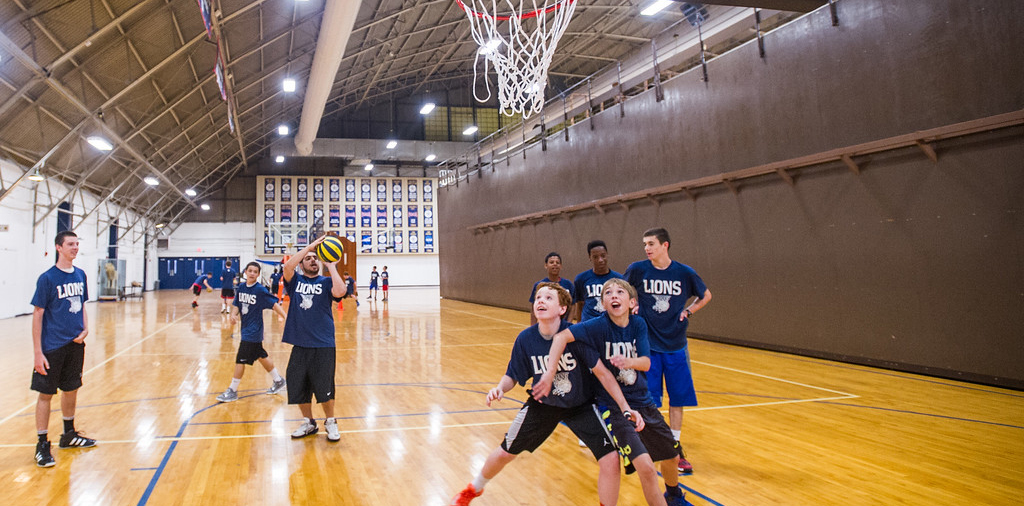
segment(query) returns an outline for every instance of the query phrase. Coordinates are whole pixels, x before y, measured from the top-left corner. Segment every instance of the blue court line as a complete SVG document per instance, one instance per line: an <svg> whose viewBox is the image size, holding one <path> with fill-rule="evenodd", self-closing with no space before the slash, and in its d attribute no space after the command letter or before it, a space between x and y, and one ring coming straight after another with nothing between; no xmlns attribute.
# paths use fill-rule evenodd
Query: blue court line
<svg viewBox="0 0 1024 506"><path fill-rule="evenodd" d="M155 467L146 467L144 468L131 468L130 471L147 471L156 470L159 468Z"/></svg>
<svg viewBox="0 0 1024 506"><path fill-rule="evenodd" d="M721 502L716 501L696 490L683 484L681 480L679 483L680 487L684 489L689 493L691 493L716 506L724 506Z"/></svg>
<svg viewBox="0 0 1024 506"><path fill-rule="evenodd" d="M975 423L1011 428L1018 429L1024 429L1024 426L1019 426L995 422L943 415L906 410L855 404L846 403L831 401L821 401L820 404L829 404L842 406L869 409L890 412L923 416L951 420Z"/></svg>

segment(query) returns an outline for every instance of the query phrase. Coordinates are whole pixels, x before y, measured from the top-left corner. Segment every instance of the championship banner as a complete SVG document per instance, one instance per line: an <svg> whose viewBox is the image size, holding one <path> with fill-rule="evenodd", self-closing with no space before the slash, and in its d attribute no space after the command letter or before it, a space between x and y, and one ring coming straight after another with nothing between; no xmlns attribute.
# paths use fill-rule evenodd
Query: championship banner
<svg viewBox="0 0 1024 506"><path fill-rule="evenodd" d="M329 200L332 202L336 202L340 201L340 180L332 177L329 181Z"/></svg>
<svg viewBox="0 0 1024 506"><path fill-rule="evenodd" d="M424 231L424 236L423 251L426 253L430 253L434 252L434 242L433 231Z"/></svg>
<svg viewBox="0 0 1024 506"><path fill-rule="evenodd" d="M371 201L372 181L368 179L362 179L359 183L360 185L361 201L367 202Z"/></svg>
<svg viewBox="0 0 1024 506"><path fill-rule="evenodd" d="M418 235L418 231L414 230L410 230L408 233L408 249L410 253L419 253Z"/></svg>
<svg viewBox="0 0 1024 506"><path fill-rule="evenodd" d="M392 202L402 202L402 181L396 178L392 182Z"/></svg>
<svg viewBox="0 0 1024 506"><path fill-rule="evenodd" d="M275 191L275 179L271 178L265 178L265 191L264 200L269 202L276 200Z"/></svg>
<svg viewBox="0 0 1024 506"><path fill-rule="evenodd" d="M434 227L433 218L433 210L431 205L424 205L423 218L423 227Z"/></svg>
<svg viewBox="0 0 1024 506"><path fill-rule="evenodd" d="M323 230L325 221L324 211L324 207L321 205L313 205L313 217L312 222L313 226L321 231Z"/></svg>
<svg viewBox="0 0 1024 506"><path fill-rule="evenodd" d="M280 221L283 222L288 222L288 223L292 222L292 208L290 204L282 204L280 210Z"/></svg>
<svg viewBox="0 0 1024 506"><path fill-rule="evenodd" d="M368 253L372 252L372 247L373 243L372 234L368 231L363 231L361 235L361 244L360 251L364 253Z"/></svg>
<svg viewBox="0 0 1024 506"><path fill-rule="evenodd" d="M377 253L387 253L388 234L382 230L380 233L379 231L376 238L377 246Z"/></svg>
<svg viewBox="0 0 1024 506"><path fill-rule="evenodd" d="M356 181L353 179L345 179L345 202L353 202L357 199L355 198L356 192Z"/></svg>
<svg viewBox="0 0 1024 506"><path fill-rule="evenodd" d="M356 243L356 232L353 230L346 230L345 233L345 237L349 240L354 244Z"/></svg>
<svg viewBox="0 0 1024 506"><path fill-rule="evenodd" d="M265 219L264 224L267 225L275 221L276 214L276 210L274 205L270 204L265 204Z"/></svg>
<svg viewBox="0 0 1024 506"><path fill-rule="evenodd" d="M386 180L382 179L378 179L376 182L377 198L377 202L387 202L387 189Z"/></svg>
<svg viewBox="0 0 1024 506"><path fill-rule="evenodd" d="M403 223L403 212L402 205L398 204L392 206L392 224L394 228L401 227Z"/></svg>
<svg viewBox="0 0 1024 506"><path fill-rule="evenodd" d="M329 210L329 227L333 229L337 229L341 227L340 209L340 205L332 204Z"/></svg>
<svg viewBox="0 0 1024 506"><path fill-rule="evenodd" d="M407 227L418 227L418 205L408 205L407 220Z"/></svg>
<svg viewBox="0 0 1024 506"><path fill-rule="evenodd" d="M387 228L387 205L377 205L376 223L378 228Z"/></svg>
<svg viewBox="0 0 1024 506"><path fill-rule="evenodd" d="M297 201L307 201L307 178L297 178Z"/></svg>
<svg viewBox="0 0 1024 506"><path fill-rule="evenodd" d="M424 180L423 183L423 202L432 202L433 194L432 190L433 186L432 181Z"/></svg>
<svg viewBox="0 0 1024 506"><path fill-rule="evenodd" d="M418 199L418 189L417 180L410 180L407 185L408 195L408 202L416 202Z"/></svg>
<svg viewBox="0 0 1024 506"><path fill-rule="evenodd" d="M356 205L345 205L345 227L356 227Z"/></svg>
<svg viewBox="0 0 1024 506"><path fill-rule="evenodd" d="M372 205L361 205L361 227L366 228L372 227Z"/></svg>
<svg viewBox="0 0 1024 506"><path fill-rule="evenodd" d="M323 179L319 178L315 178L313 181L313 200L316 202L322 202L324 195L324 190Z"/></svg>
<svg viewBox="0 0 1024 506"><path fill-rule="evenodd" d="M297 204L297 223L309 223L308 217L307 204ZM296 244L299 245L304 245L308 244L308 228L301 230L297 233Z"/></svg>
<svg viewBox="0 0 1024 506"><path fill-rule="evenodd" d="M402 231L396 231L393 237L394 243L394 248L393 253L403 253L403 235Z"/></svg>
<svg viewBox="0 0 1024 506"><path fill-rule="evenodd" d="M281 178L281 201L291 201L292 197L291 178Z"/></svg>

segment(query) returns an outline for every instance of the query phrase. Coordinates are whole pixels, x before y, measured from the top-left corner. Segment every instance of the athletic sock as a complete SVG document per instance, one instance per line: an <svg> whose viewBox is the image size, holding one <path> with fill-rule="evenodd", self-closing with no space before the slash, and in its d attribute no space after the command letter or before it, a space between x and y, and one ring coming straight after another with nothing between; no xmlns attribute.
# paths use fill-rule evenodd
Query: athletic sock
<svg viewBox="0 0 1024 506"><path fill-rule="evenodd" d="M481 475L476 476L473 481L472 484L477 493L484 491L483 490L486 485L490 480L485 478Z"/></svg>
<svg viewBox="0 0 1024 506"><path fill-rule="evenodd" d="M671 433L672 431L673 438L677 441L681 440L680 439L681 434L681 430L672 430Z"/></svg>
<svg viewBox="0 0 1024 506"><path fill-rule="evenodd" d="M67 433L74 431L74 418L72 417L69 418L64 416L63 420L64 432Z"/></svg>
<svg viewBox="0 0 1024 506"><path fill-rule="evenodd" d="M37 431L38 442L43 443L47 442L48 433L47 429L42 431Z"/></svg>
<svg viewBox="0 0 1024 506"><path fill-rule="evenodd" d="M280 381L282 378L278 371L276 367L271 371L269 373L274 381Z"/></svg>
<svg viewBox="0 0 1024 506"><path fill-rule="evenodd" d="M231 390L237 392L238 388L240 384L240 378L233 378L229 387Z"/></svg>

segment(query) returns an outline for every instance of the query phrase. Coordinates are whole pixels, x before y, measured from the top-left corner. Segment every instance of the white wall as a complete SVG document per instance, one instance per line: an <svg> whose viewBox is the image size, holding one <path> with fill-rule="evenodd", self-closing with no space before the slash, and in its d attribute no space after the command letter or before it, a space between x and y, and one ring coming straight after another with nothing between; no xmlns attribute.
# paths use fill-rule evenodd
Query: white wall
<svg viewBox="0 0 1024 506"><path fill-rule="evenodd" d="M211 257L238 256L242 265L256 258L255 223L184 223L168 237L168 249L157 249L157 254L162 257L207 256ZM388 266L390 286L435 286L439 284L439 270L438 255L432 254L360 254L357 260L357 271L355 275L358 286L365 287L369 285L370 273L375 264L380 272L384 265ZM264 260L279 259L279 256L259 254L259 258Z"/></svg>
<svg viewBox="0 0 1024 506"><path fill-rule="evenodd" d="M6 270L0 278L0 319L32 312L30 303L38 276L55 263L53 240L56 235L56 211L46 216L38 226L33 226L51 204L64 196L70 188L54 180L37 183L26 179L0 202L0 229L7 227L7 232L0 231L0 263ZM67 198L73 203L72 225L80 239L80 252L74 263L85 271L88 277L90 298L95 301L99 293L97 282L98 261L107 257L108 224L112 217L117 217L120 223L119 234L125 232L126 227L136 220L136 215L108 203L102 205L82 224L82 216L96 206L100 199L91 193L81 192ZM118 242L118 257L126 260L126 282L143 281L144 239L141 232L151 223L140 219L133 229ZM4 188L9 188L26 170L21 166L0 158L0 176ZM149 281L156 279L157 265L154 246L150 252Z"/></svg>

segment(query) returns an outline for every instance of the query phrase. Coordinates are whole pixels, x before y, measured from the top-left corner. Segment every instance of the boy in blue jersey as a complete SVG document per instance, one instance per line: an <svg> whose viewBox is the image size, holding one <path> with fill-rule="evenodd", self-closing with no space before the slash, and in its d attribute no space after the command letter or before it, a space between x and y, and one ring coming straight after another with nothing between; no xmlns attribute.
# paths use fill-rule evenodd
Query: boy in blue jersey
<svg viewBox="0 0 1024 506"><path fill-rule="evenodd" d="M594 240L587 244L587 252L593 268L577 275L574 281L575 293L574 315L571 321L580 322L600 316L605 312L601 302L601 290L606 280L614 278L622 278L621 274L610 269L608 265L606 244L600 240Z"/></svg>
<svg viewBox="0 0 1024 506"><path fill-rule="evenodd" d="M686 335L689 319L710 301L712 296L703 281L691 267L672 260L669 256L669 235L664 228L652 228L643 233L644 249L648 260L631 263L625 273L625 277L638 293L639 313L648 324L651 346L651 367L648 375L651 394L658 408L662 406L662 379L669 396L669 424L676 439L680 438L684 406L697 406L697 400L692 376ZM693 473L692 465L684 457L679 461L679 472L685 474Z"/></svg>
<svg viewBox="0 0 1024 506"><path fill-rule="evenodd" d="M596 352L576 345L571 345L548 363L555 386L551 394L537 399L529 398L519 412L499 447L492 451L479 474L467 487L452 499L450 506L464 506L483 493L486 484L523 451L532 452L544 442L560 422L564 422L577 436L585 441L599 464L598 491L601 504L611 506L617 502L619 486L619 467L617 454L597 408L593 402L595 376L610 393L609 397L620 409L640 420L639 413L630 410L615 380L601 362ZM516 339L506 373L486 397L488 407L492 401L500 401L517 383L524 386L529 378L536 382L541 376L552 336L569 325L562 318L572 301L569 292L555 283L543 283L538 286L533 303L533 312L539 323L522 331Z"/></svg>
<svg viewBox="0 0 1024 506"><path fill-rule="evenodd" d="M372 271L370 275L371 277L369 286L368 290L372 294L367 296L368 300L372 297L376 301L378 286L378 280L379 274L376 266L373 266Z"/></svg>
<svg viewBox="0 0 1024 506"><path fill-rule="evenodd" d="M283 266L283 282L291 299L281 340L293 346L286 372L288 380L288 404L297 404L305 420L291 436L297 439L317 433L318 428L312 414L311 402L314 395L323 408L326 417L325 426L328 442L340 441L340 435L334 415L334 384L336 359L335 332L332 305L345 294L345 285L334 263L325 263L330 277L321 276L321 263L314 251L326 236L321 236L289 259Z"/></svg>
<svg viewBox="0 0 1024 506"><path fill-rule="evenodd" d="M221 274L221 278L222 286L221 290L222 306L222 313L231 313L229 306L235 298L234 287L235 289L235 278L237 274L232 268L232 260L227 260Z"/></svg>
<svg viewBox="0 0 1024 506"><path fill-rule="evenodd" d="M629 405L639 411L645 422L645 429L638 433L623 416L617 402L610 403L606 392L597 392L598 404L609 407L609 422L614 436L627 464L632 463L638 472L645 497L649 505L685 506L689 504L678 484L677 463L680 456L679 446L663 417L651 398L646 382L645 371L651 366L646 324L643 319L630 313L637 303L636 292L624 279L615 278L607 281L602 287L602 303L606 310L605 315L571 326L553 337L547 364L553 366L553 359L568 345L577 341L601 353L601 360L616 378ZM546 394L551 389L553 376L548 370L534 387L533 397ZM655 463L659 466L666 485L665 495L660 494Z"/></svg>
<svg viewBox="0 0 1024 506"><path fill-rule="evenodd" d="M68 230L57 234L55 241L57 256L56 264L39 276L31 303L34 307L32 319L32 332L34 356L34 369L30 388L39 393L35 410L38 442L36 446L35 459L38 467L51 467L55 465L47 435L52 399L58 389L62 391L61 402L64 430L59 442L59 448L82 448L95 446L97 441L84 436L74 428L74 419L77 402L77 391L82 385L85 339L88 334L88 320L84 304L88 300L87 279L83 270L72 265L79 251L78 236Z"/></svg>
<svg viewBox="0 0 1024 506"><path fill-rule="evenodd" d="M253 365L257 359L271 376L273 382L266 394L277 394L286 387L286 381L280 375L262 344L264 336L263 313L264 309L271 309L284 319L286 314L278 299L269 293L267 289L258 282L261 268L258 262L250 262L245 269L246 282L237 288L231 316L232 326L241 319L240 335L241 339L236 357L236 364L231 384L226 391L216 397L219 402L231 402L238 399L237 390L245 371L245 365Z"/></svg>
<svg viewBox="0 0 1024 506"><path fill-rule="evenodd" d="M270 275L271 284L270 293L276 297L280 297L280 292L281 286L280 281L282 277L281 266L276 266L274 273Z"/></svg>
<svg viewBox="0 0 1024 506"><path fill-rule="evenodd" d="M564 288L570 293L570 297L574 293L575 289L572 282L567 279L559 277L562 266L562 260L560 256L557 252L551 252L545 258L545 268L547 272L547 277L534 284L529 301L532 305L534 301L534 296L538 286L542 283L548 282L555 283ZM537 323L536 317L531 313L531 326ZM570 308L571 306L574 301L570 301Z"/></svg>
<svg viewBox="0 0 1024 506"><path fill-rule="evenodd" d="M383 269L380 275L383 295L382 301L388 301L389 281L389 275L387 270L387 266L383 266Z"/></svg>
<svg viewBox="0 0 1024 506"><path fill-rule="evenodd" d="M198 298L203 289L204 285L207 291L213 291L207 280L212 279L212 272L207 272L206 274L198 276L191 286L191 290L194 296L191 306L194 309L198 307Z"/></svg>

